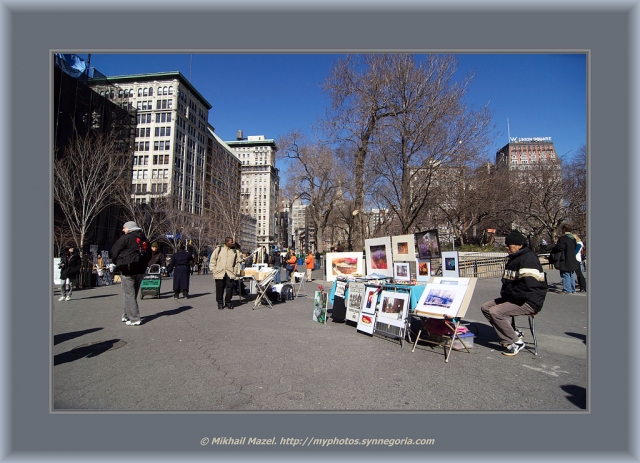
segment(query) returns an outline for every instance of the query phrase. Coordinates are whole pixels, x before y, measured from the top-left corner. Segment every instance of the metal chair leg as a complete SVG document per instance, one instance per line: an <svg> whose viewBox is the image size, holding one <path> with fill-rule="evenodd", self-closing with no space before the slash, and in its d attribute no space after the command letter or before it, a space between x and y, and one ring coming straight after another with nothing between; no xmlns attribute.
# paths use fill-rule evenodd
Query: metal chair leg
<svg viewBox="0 0 640 463"><path fill-rule="evenodd" d="M538 353L538 347L536 335L535 330L535 316L528 316L530 330L533 338L535 350L535 354L537 357Z"/></svg>

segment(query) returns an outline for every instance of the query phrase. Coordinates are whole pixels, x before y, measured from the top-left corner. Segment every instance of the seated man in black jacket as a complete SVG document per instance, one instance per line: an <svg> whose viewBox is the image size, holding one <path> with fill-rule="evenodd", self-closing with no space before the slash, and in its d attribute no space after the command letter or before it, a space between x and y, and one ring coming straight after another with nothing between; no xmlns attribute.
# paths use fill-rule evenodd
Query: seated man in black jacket
<svg viewBox="0 0 640 463"><path fill-rule="evenodd" d="M509 254L502 280L502 286L499 298L485 303L481 308L483 315L490 321L506 350L502 355L515 356L526 344L522 341L523 333L514 330L511 324L511 317L524 315L537 314L542 308L547 291L546 278L538 257L527 245L527 240L519 231L514 230L507 235L505 242Z"/></svg>

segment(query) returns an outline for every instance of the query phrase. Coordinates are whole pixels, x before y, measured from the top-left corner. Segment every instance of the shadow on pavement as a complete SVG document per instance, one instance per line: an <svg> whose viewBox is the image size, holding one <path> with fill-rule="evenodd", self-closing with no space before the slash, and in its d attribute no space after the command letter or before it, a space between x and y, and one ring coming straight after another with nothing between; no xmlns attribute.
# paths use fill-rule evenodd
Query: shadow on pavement
<svg viewBox="0 0 640 463"><path fill-rule="evenodd" d="M101 295L91 296L80 298L79 299L81 300L92 299L110 297L120 295L119 293L115 293L113 294L107 294ZM73 298L72 299L73 301Z"/></svg>
<svg viewBox="0 0 640 463"><path fill-rule="evenodd" d="M586 409L586 388L574 385L564 385L560 388L568 394L570 394L565 398L578 407L582 409Z"/></svg>
<svg viewBox="0 0 640 463"><path fill-rule="evenodd" d="M157 318L164 316L169 316L176 315L182 312L189 310L193 308L192 306L182 306L175 309L168 310L151 315L146 316L142 316L141 319L142 320L141 324L145 324Z"/></svg>
<svg viewBox="0 0 640 463"><path fill-rule="evenodd" d="M113 339L111 340L105 341L79 346L69 351L55 355L54 358L54 366L74 361L83 358L89 358L97 356L113 348L116 343L120 342L120 339Z"/></svg>
<svg viewBox="0 0 640 463"><path fill-rule="evenodd" d="M58 344L77 337L83 336L83 335L102 330L104 328L94 328L85 330L81 331L78 331L54 335L54 345Z"/></svg>
<svg viewBox="0 0 640 463"><path fill-rule="evenodd" d="M586 335L578 333L569 332L565 332L566 335L582 340L585 345L586 343Z"/></svg>

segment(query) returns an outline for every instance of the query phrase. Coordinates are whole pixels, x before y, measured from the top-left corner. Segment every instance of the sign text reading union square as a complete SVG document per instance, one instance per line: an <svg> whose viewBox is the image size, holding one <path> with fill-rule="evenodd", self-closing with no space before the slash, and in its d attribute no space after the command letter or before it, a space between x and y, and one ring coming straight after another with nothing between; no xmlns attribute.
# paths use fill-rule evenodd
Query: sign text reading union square
<svg viewBox="0 0 640 463"><path fill-rule="evenodd" d="M540 137L526 138L522 138L510 137L510 142L514 143L531 142L551 142L553 138L549 137Z"/></svg>

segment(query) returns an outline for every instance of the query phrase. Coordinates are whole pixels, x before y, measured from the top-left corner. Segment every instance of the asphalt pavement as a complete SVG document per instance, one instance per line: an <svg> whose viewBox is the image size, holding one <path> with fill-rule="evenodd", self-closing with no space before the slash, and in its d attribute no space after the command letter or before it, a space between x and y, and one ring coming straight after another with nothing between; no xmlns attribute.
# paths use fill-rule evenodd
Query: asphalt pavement
<svg viewBox="0 0 640 463"><path fill-rule="evenodd" d="M446 363L443 348L420 342L413 353L411 344L377 334L369 335L357 331L354 323L328 321L323 325L312 320L314 291L322 284L327 291L331 288L319 270L313 273L314 281L303 284L306 296L253 309L253 301L234 297L235 310L217 310L212 275L192 275L189 299L173 299L172 278L162 278L161 298L146 297L139 301L142 324L128 327L121 321L123 298L120 284L75 291L70 301L60 301L57 287L52 297L53 410L150 411L285 410L484 411L588 411L588 357L587 352L588 312L587 294L565 295L555 292L561 285L557 270L547 270L551 290L535 323L540 355L524 350L514 357L504 356L496 334L480 312L481 304L499 295L500 279L478 279L471 303L463 321L476 335L471 353L454 350ZM517 318L518 326L525 334L524 342L532 342L526 317ZM417 331L419 320L414 319L411 326Z"/></svg>

